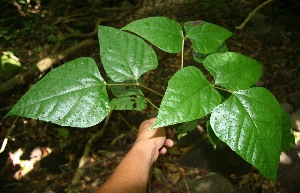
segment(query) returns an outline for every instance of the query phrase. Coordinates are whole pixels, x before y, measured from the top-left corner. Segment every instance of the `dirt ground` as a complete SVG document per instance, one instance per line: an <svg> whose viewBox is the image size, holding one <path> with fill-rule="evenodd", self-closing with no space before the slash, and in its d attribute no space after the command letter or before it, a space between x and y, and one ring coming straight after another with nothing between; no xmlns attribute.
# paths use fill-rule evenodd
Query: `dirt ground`
<svg viewBox="0 0 300 193"><path fill-rule="evenodd" d="M92 32L98 24L121 27L136 19L152 16L167 16L181 23L192 20L202 20L217 24L233 32L233 36L227 41L228 49L259 60L264 66L264 74L256 85L266 87L274 94L290 115L300 110L300 6L300 2L296 0L287 1L275 0L258 11L245 26L242 30L236 29L244 20L250 12L263 2L259 0L250 1L244 0L216 0L212 1L180 0L146 0L142 2L136 0L104 1L90 0L82 1L70 0L61 2L53 0L33 1L29 4L6 0L0 7L0 50L2 54L11 50L22 65L22 69L18 72L22 79L16 79L7 86L4 81L0 83L0 145L7 136L8 142L0 156L0 192L39 192L52 193L75 192L92 192L108 178L135 140L136 128L144 119L155 116L158 112L149 105L145 111L113 111L106 126L103 122L95 126L84 129L63 127L50 123L18 117L10 117L4 120L1 119L8 111L29 88L48 72L55 67L78 57L87 56L94 58L102 71L103 69L100 62L97 35ZM150 192L176 193L181 192L196 192L197 182L204 179L213 172L221 174L226 185L219 185L241 193L251 192L286 193L300 192L300 168L299 145L285 155L296 155L290 165L280 165L278 181L275 185L226 147L214 150L207 140L205 123L199 122L199 128L176 143L175 147L169 150L168 154L159 158L151 173ZM180 55L163 53L157 50L159 58L159 68L154 72L147 73L143 78L152 89L162 92L166 89L168 79L179 69L181 60ZM77 180L74 178L87 141L105 125L105 134L94 143ZM49 56L55 59L51 66L42 71L35 70L35 66ZM159 107L160 98L149 93L145 93ZM192 57L187 55L185 61L194 64ZM83 42L84 46L77 50L73 46ZM23 155L18 157L20 148L24 151ZM59 54L63 54L63 58L54 58ZM186 49L188 54L190 45L186 44ZM214 181L221 181L218 176ZM299 131L295 131L295 135L299 135ZM66 52L70 47L72 52Z"/></svg>

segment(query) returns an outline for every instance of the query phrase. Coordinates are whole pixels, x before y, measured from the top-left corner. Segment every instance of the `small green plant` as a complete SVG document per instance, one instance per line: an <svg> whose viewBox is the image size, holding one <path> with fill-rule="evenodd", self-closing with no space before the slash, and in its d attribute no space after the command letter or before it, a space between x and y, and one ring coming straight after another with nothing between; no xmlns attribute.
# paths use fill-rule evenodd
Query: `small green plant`
<svg viewBox="0 0 300 193"><path fill-rule="evenodd" d="M228 51L224 41L233 34L229 31L211 23L200 21L191 21L184 23L183 29L180 23L165 17L153 17L134 21L121 29L104 26L99 26L98 34L99 38L101 59L105 72L111 80L105 81L101 76L94 60L86 57L74 60L54 69L30 89L4 117L15 115L49 121L63 126L82 127L90 127L100 122L108 115L111 110L143 110L148 102L153 105L149 99L144 96L142 89L147 89L155 93L160 94L144 85L140 80L141 76L148 71L156 69L158 65L158 60L154 50L145 40L162 50L169 53L181 53L181 68L170 79L158 111L157 119L152 129L160 127L183 123L178 130L179 136L183 136L189 131L195 128L197 120L205 117L210 118L207 125L208 133L214 145L216 138L226 143L230 148L255 167L268 178L275 183L280 153L290 147L293 143L293 136L290 129L291 125L288 115L283 111L275 97L267 89L260 87L253 87L262 74L264 68L260 63L253 59L237 53ZM206 68L212 76L209 81L197 66L184 66L184 44L188 39L192 44L194 59ZM109 100L107 91L107 85L116 98Z"/></svg>

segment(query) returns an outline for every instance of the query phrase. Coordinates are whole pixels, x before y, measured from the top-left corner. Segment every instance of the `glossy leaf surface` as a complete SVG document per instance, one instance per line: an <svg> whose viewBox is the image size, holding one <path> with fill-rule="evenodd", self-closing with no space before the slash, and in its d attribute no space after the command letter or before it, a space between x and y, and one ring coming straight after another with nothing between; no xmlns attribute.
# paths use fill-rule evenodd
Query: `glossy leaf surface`
<svg viewBox="0 0 300 193"><path fill-rule="evenodd" d="M237 53L233 52L227 52L225 53L215 53L207 56L203 62L203 64L208 71L212 74L215 80L215 84L220 85L230 90L240 90L249 88L255 84L261 76L263 71L263 67L260 63L253 59Z"/></svg>
<svg viewBox="0 0 300 193"><path fill-rule="evenodd" d="M236 91L231 97L214 109L211 115L210 123L217 137L223 141L233 150L241 156L245 160L253 165L268 178L274 182L276 178L279 161L279 157L281 150L281 108L273 95L265 89L256 87L251 89Z"/></svg>
<svg viewBox="0 0 300 193"><path fill-rule="evenodd" d="M127 30L133 32L147 40L156 46L164 51L171 53L177 53L181 51L182 47L183 36L182 35L182 28L180 24L180 23L165 17L148 17L150 18L146 18L134 21L122 28L122 30Z"/></svg>
<svg viewBox="0 0 300 193"><path fill-rule="evenodd" d="M54 69L50 72L30 89L8 113L5 117L12 115L16 115L29 118L33 118L41 120L48 121L64 126L83 127L90 127L102 121L108 114L110 110L106 88L106 84L99 73L98 68L94 60L90 58L79 58Z"/></svg>
<svg viewBox="0 0 300 193"><path fill-rule="evenodd" d="M213 53L216 49L220 47L224 41L232 35L232 33L226 29L211 23L202 21L191 21L185 23L184 26L185 33L187 38L189 38L195 50L200 53L205 54Z"/></svg>
<svg viewBox="0 0 300 193"><path fill-rule="evenodd" d="M152 47L148 45L145 41L138 37L134 35L125 32L121 30L110 27L103 26L99 26L98 32L100 47L100 54L102 63L105 70L107 74L113 81L118 82L122 82L128 80L137 80L141 75L150 70L157 68L158 62L156 55Z"/></svg>
<svg viewBox="0 0 300 193"><path fill-rule="evenodd" d="M186 122L195 120L203 117L211 112L221 101L221 97L219 93L213 88L199 69L195 67L191 66L190 67L186 67L176 72L171 78L168 83L168 86L160 106L158 114L157 119L153 127L154 128L171 125L178 123Z"/></svg>

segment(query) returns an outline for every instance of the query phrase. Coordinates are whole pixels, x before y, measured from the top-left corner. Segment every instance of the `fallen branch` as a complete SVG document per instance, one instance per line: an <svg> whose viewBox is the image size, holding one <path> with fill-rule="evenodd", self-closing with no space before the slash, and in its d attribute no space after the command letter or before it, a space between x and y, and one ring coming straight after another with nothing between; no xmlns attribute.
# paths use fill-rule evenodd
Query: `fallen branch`
<svg viewBox="0 0 300 193"><path fill-rule="evenodd" d="M95 45L98 43L96 40L91 39L87 39L71 47L56 55L51 57L49 56L43 59L37 63L36 67L32 68L26 72L21 74L19 74L8 80L7 81L0 84L0 94L7 92L14 89L16 86L24 84L30 80L36 75L41 72L44 72L50 68L55 64L71 55L73 53L75 53L87 47Z"/></svg>
<svg viewBox="0 0 300 193"><path fill-rule="evenodd" d="M272 2L274 0L266 0L266 1L257 6L253 11L248 14L247 18L243 21L241 25L237 26L236 25L236 29L240 30L244 30L243 29L247 23L248 23L255 13L266 5Z"/></svg>
<svg viewBox="0 0 300 193"><path fill-rule="evenodd" d="M84 48L95 45L98 43L96 40L91 39L87 39L65 50L59 54L56 55L52 57L47 57L38 62L36 66L37 66L37 68L40 72L44 72L50 68L55 64L60 61L64 59L73 53L75 53L83 49Z"/></svg>

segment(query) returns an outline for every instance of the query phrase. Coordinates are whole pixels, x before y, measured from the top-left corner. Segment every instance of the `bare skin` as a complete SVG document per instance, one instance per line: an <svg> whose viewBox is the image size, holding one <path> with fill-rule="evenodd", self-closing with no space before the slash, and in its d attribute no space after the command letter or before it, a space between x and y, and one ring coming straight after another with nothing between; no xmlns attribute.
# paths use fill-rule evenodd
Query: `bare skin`
<svg viewBox="0 0 300 193"><path fill-rule="evenodd" d="M152 164L158 159L159 154L165 154L167 151L166 147L172 147L175 143L170 139L165 138L167 134L165 128L160 128L152 130L147 130L152 126L156 119L152 118L141 123L135 143L118 166L112 175L100 188L96 190L96 193L145 193L147 190L147 186L149 175L151 168Z"/></svg>

